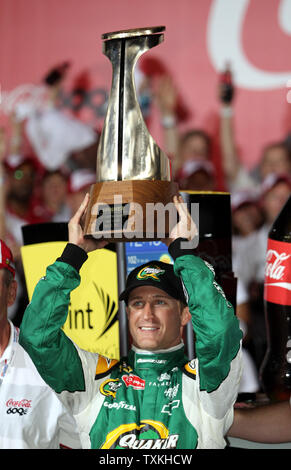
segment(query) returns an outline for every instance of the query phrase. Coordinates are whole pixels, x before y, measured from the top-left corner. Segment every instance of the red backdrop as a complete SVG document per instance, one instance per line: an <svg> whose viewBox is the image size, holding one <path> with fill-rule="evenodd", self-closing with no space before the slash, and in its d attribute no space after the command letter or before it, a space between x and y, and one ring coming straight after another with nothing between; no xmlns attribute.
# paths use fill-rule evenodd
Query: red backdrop
<svg viewBox="0 0 291 470"><path fill-rule="evenodd" d="M111 70L109 61L102 53L101 33L122 29L162 25L166 26L165 42L148 53L164 62L178 88L182 98L189 108L190 115L182 128L202 127L214 134L217 128L218 117L217 86L218 74L226 60L230 60L237 85L235 104L235 126L241 158L250 169L257 164L262 147L271 141L284 138L291 129L290 106L287 102L287 81L291 76L291 4L289 0L139 0L0 0L0 49L2 108L8 93L23 84L38 83L49 68L67 59L72 62L66 86L75 79L80 72L87 71L91 87L110 88ZM162 147L162 141L157 117L152 119L151 132Z"/></svg>

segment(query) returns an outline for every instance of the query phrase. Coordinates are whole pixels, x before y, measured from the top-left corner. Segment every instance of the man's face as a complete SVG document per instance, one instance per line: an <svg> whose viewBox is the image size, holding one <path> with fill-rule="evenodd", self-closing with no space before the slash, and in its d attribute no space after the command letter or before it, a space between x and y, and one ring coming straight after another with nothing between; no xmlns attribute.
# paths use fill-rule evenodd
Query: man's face
<svg viewBox="0 0 291 470"><path fill-rule="evenodd" d="M5 319L6 319L7 307L11 306L14 303L16 295L16 287L17 285L15 280L10 281L12 282L7 283L7 276L6 269L0 269L0 319L4 318Z"/></svg>
<svg viewBox="0 0 291 470"><path fill-rule="evenodd" d="M267 222L273 223L285 203L290 195L291 191L290 190L290 186L283 181L278 183L269 191L265 195L262 203L266 218Z"/></svg>
<svg viewBox="0 0 291 470"><path fill-rule="evenodd" d="M58 206L65 202L67 193L67 183L65 179L62 175L56 173L51 175L50 175L43 181L42 188L42 193L44 201L50 206Z"/></svg>
<svg viewBox="0 0 291 470"><path fill-rule="evenodd" d="M12 173L10 173L10 182L9 180L10 188L10 193L16 198L20 200L26 200L30 198L34 188L35 171L33 167L30 163L26 162L20 166Z"/></svg>
<svg viewBox="0 0 291 470"><path fill-rule="evenodd" d="M188 308L182 310L179 301L171 297L165 292L158 288L150 286L142 286L132 290L129 296L127 311L129 326L129 330L133 341L133 345L141 349L152 350L157 350L166 349L178 345L181 341L183 327L189 321L190 317Z"/></svg>
<svg viewBox="0 0 291 470"><path fill-rule="evenodd" d="M198 136L192 136L186 139L181 148L179 157L181 162L185 162L189 160L205 161L209 160L209 155L208 146L206 140L202 136L196 135Z"/></svg>
<svg viewBox="0 0 291 470"><path fill-rule="evenodd" d="M273 173L279 174L282 173L290 174L291 169L291 165L289 157L287 152L285 149L278 146L279 147L273 147L266 151L261 164L261 176L263 180L267 175Z"/></svg>
<svg viewBox="0 0 291 470"><path fill-rule="evenodd" d="M247 235L257 229L262 221L262 217L260 209L256 205L251 203L247 203L236 209L232 214L233 225L239 233L243 235Z"/></svg>

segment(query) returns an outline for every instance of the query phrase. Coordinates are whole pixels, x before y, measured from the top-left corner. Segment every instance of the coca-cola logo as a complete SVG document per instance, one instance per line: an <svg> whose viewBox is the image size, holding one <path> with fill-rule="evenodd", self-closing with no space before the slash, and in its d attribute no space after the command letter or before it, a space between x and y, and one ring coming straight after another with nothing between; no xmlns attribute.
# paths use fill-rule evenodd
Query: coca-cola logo
<svg viewBox="0 0 291 470"><path fill-rule="evenodd" d="M7 409L6 413L10 415L14 415L16 414L20 416L26 415L28 413L28 409L31 408L31 400L26 399L16 400L15 400L11 398L6 402Z"/></svg>
<svg viewBox="0 0 291 470"><path fill-rule="evenodd" d="M123 375L122 378L123 382L125 383L126 387L132 386L133 388L137 390L141 390L145 388L145 381L139 377L135 375Z"/></svg>
<svg viewBox="0 0 291 470"><path fill-rule="evenodd" d="M278 253L277 251L273 249L269 249L267 252L266 259L265 276L275 280L283 280L286 269L285 261L291 256L290 254L282 253Z"/></svg>
<svg viewBox="0 0 291 470"><path fill-rule="evenodd" d="M30 408L31 406L31 400L25 399L23 399L19 401L14 400L11 398L6 402L6 406L9 407L21 407Z"/></svg>
<svg viewBox="0 0 291 470"><path fill-rule="evenodd" d="M264 299L269 302L282 305L291 305L291 244L270 239L269 238L266 257L265 274Z"/></svg>

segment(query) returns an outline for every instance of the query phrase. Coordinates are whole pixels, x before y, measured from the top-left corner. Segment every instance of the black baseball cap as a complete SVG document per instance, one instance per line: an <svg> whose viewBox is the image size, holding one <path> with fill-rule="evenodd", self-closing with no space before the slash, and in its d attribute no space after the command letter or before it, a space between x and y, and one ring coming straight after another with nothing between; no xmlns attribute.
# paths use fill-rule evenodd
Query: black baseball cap
<svg viewBox="0 0 291 470"><path fill-rule="evenodd" d="M151 286L156 287L164 291L169 295L174 298L181 301L185 304L187 304L182 283L179 277L175 275L173 265L159 261L153 260L138 267L131 271L127 278L125 290L120 294L119 299L128 303L128 298L131 291L135 288L143 286Z"/></svg>

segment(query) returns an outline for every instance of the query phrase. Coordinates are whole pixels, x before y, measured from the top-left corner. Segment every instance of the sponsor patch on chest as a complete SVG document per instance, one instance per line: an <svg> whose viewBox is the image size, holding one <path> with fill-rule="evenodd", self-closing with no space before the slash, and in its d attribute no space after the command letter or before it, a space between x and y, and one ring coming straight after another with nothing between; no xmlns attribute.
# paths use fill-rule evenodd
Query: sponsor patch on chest
<svg viewBox="0 0 291 470"><path fill-rule="evenodd" d="M6 403L6 412L8 415L12 415L23 416L27 414L28 414L32 407L31 402L33 401L25 398L18 400L13 398L9 398Z"/></svg>
<svg viewBox="0 0 291 470"><path fill-rule="evenodd" d="M134 423L123 424L116 428L114 430L107 434L105 441L101 448L104 449L173 449L177 447L177 443L179 438L179 434L171 434L166 426L159 421L145 419L138 425Z"/></svg>
<svg viewBox="0 0 291 470"><path fill-rule="evenodd" d="M145 380L142 379L136 375L132 374L128 374L130 375L124 375L123 374L122 379L128 389L129 386L136 390L143 390L145 387Z"/></svg>

